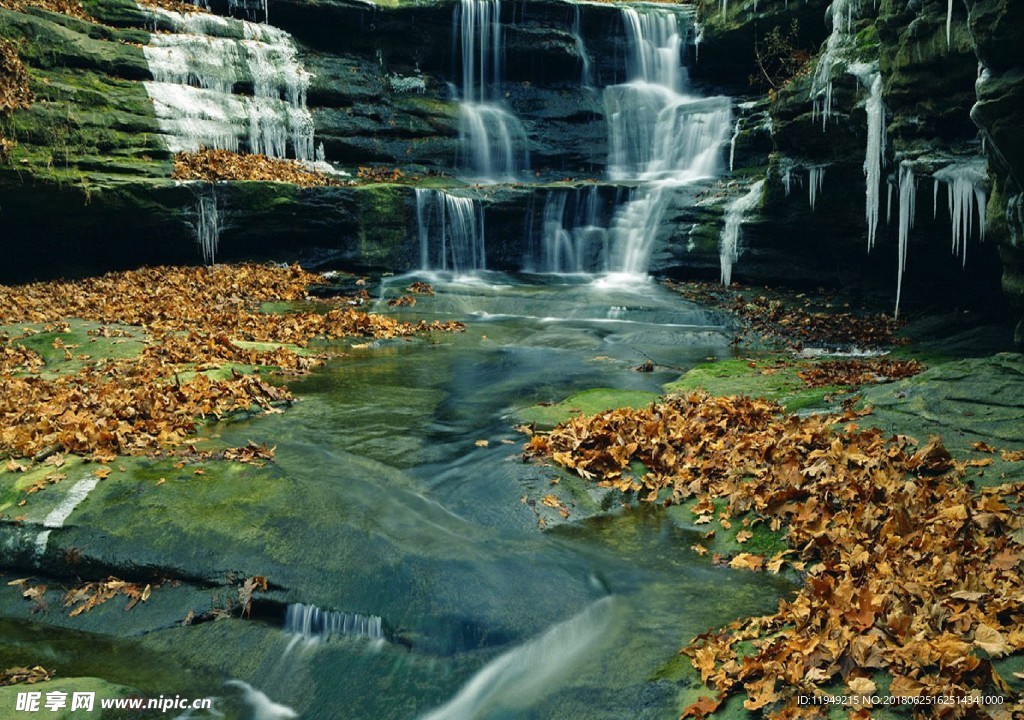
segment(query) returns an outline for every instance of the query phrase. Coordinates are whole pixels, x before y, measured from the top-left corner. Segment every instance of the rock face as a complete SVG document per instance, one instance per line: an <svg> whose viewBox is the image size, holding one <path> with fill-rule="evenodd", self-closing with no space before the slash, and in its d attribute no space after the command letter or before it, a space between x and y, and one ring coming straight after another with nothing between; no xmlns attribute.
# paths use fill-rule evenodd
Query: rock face
<svg viewBox="0 0 1024 720"><path fill-rule="evenodd" d="M731 142L723 144L719 165L730 170L718 185L704 183L663 208L650 269L681 277L718 278L724 224L753 182L765 180L760 201L744 215L733 212L736 280L809 286L854 286L895 300L897 283L904 305L1024 305L1021 112L1024 75L1016 49L1024 32L1020 5L1010 0L957 0L949 14L946 0L810 0L775 2L701 0L697 5L698 44L684 46L691 82L704 95L731 94L736 125ZM415 182L304 190L276 183L225 183L213 188L171 182L170 155L144 82L154 78L144 53L152 27L168 25L128 0L88 0L89 22L30 8L21 13L0 8L0 36L18 41L37 102L0 119L0 134L16 142L0 169L5 245L20 262L4 264L2 280L81 273L145 263L199 261L196 239L212 228L219 231L218 261L247 257L319 260L400 270L418 266ZM397 168L431 186L464 186L449 174L465 161L460 154L462 74L457 2L403 3L387 7L353 0L280 0L269 7L270 21L286 32L309 82L303 85L315 143L335 166ZM529 266L554 181L574 179L565 192L581 193L580 179L607 182L609 133L602 87L625 81L627 46L622 10L604 5L535 0L497 5L502 39L500 101L528 137L530 173L517 179L538 184L458 190L477 196L486 219L489 264L507 270ZM212 12L263 21L262 11L213 0ZM630 192L628 183L596 190L605 209ZM255 78L246 75L233 91L241 97L260 93ZM216 223L199 209L216 198Z"/></svg>
<svg viewBox="0 0 1024 720"><path fill-rule="evenodd" d="M724 14L717 0L700 2L704 38L695 76L743 95L736 77L762 78L761 65L771 66L773 55L811 53L809 63L769 91L770 155L766 160L746 149L754 141L745 131L738 134L736 177L763 173L767 181L759 212L745 230L748 248L735 269L743 280L780 279L778 271L859 287L891 295L899 281L903 302L921 305L944 298L964 307L1022 306L1020 188L1021 76L1019 54L1011 51L1024 29L1019 4L989 0L947 3L943 0L841 0L798 3L732 3ZM869 129L880 100L883 135L873 148ZM778 26L788 42L772 46L768 34ZM870 230L872 213L877 213L877 226ZM862 197L849 189L865 187ZM901 206L906 230L901 232ZM900 262L906 269L897 279Z"/></svg>

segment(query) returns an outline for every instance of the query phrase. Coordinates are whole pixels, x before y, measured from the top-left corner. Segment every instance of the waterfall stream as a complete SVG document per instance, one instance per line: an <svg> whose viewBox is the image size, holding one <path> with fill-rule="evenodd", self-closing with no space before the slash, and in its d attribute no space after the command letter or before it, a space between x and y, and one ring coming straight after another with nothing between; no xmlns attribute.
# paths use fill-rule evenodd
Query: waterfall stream
<svg viewBox="0 0 1024 720"><path fill-rule="evenodd" d="M308 162L315 159L313 119L305 103L310 76L298 60L296 49L289 33L272 26L203 13L180 13L146 5L143 9L156 29L171 32L154 32L143 49L153 80L145 83L167 146L173 152L198 150L201 146L237 152L241 150L276 157L291 157ZM241 89L251 84L252 94L242 94Z"/></svg>
<svg viewBox="0 0 1024 720"><path fill-rule="evenodd" d="M454 11L453 25L456 29L457 49L461 64L461 82L459 104L460 123L459 138L460 155L457 164L473 178L482 182L513 181L521 170L529 168L529 149L526 134L519 120L504 104L501 90L502 84L503 32L501 24L501 0L460 0Z"/></svg>

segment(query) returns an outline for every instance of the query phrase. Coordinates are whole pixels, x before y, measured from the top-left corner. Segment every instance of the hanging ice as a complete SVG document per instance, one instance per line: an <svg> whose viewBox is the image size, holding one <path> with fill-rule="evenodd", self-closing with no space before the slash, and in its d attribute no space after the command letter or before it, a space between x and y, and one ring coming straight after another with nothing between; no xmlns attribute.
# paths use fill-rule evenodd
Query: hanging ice
<svg viewBox="0 0 1024 720"><path fill-rule="evenodd" d="M903 276L906 269L907 251L910 232L914 226L916 210L916 180L912 165L907 161L903 161L900 166L899 179L899 194L900 206L898 240L898 277L896 301L894 316L898 318L902 289Z"/></svg>
<svg viewBox="0 0 1024 720"><path fill-rule="evenodd" d="M863 168L866 180L866 188L865 215L867 224L868 248L869 252L874 248L879 217L881 173L883 167L886 149L885 107L882 97L882 77L875 64L855 64L850 67L850 71L869 92L865 107L867 119L867 141Z"/></svg>
<svg viewBox="0 0 1024 720"><path fill-rule="evenodd" d="M739 256L739 245L740 227L747 213L757 205L760 199L764 181L758 181L751 185L747 193L732 201L726 208L725 221L720 241L721 283L726 286L732 285L732 269Z"/></svg>
<svg viewBox="0 0 1024 720"><path fill-rule="evenodd" d="M952 237L952 252L961 257L965 266L967 257L967 240L971 233L975 208L977 207L980 240L984 240L985 232L987 195L984 185L987 180L986 163L982 160L950 165L933 174L936 185L936 196L939 181L947 185Z"/></svg>
<svg viewBox="0 0 1024 720"><path fill-rule="evenodd" d="M826 166L813 166L808 169L808 191L810 208L813 213L815 209L817 197L820 193L823 185L826 170Z"/></svg>
<svg viewBox="0 0 1024 720"><path fill-rule="evenodd" d="M832 96L832 77L833 67L841 58L842 51L848 42L852 25L853 4L858 0L833 0L826 13L831 17L832 29L830 35L826 42L825 50L819 59L812 80L810 97L813 103L813 111L816 118L820 114L822 121L823 131L831 115L833 105Z"/></svg>
<svg viewBox="0 0 1024 720"><path fill-rule="evenodd" d="M218 201L215 184L199 183L192 185L193 193L196 201L193 228L200 254L205 265L211 265L215 262L222 222L218 212Z"/></svg>

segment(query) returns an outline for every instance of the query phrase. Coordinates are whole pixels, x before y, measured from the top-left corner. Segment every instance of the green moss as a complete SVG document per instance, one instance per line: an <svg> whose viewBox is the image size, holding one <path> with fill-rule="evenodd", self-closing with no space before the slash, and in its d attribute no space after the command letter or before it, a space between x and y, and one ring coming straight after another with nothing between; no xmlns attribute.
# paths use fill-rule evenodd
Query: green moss
<svg viewBox="0 0 1024 720"><path fill-rule="evenodd" d="M0 327L0 333L15 336L22 334L28 329L37 332L11 341L39 354L46 364L40 373L45 377L76 373L86 365L105 359L120 359L137 357L145 346L146 334L140 328L115 324L105 325L95 322L70 318L68 332L45 331L46 325L39 323L18 324ZM104 337L88 333L106 327L130 334L126 337ZM54 347L55 342L64 347Z"/></svg>
<svg viewBox="0 0 1024 720"><path fill-rule="evenodd" d="M412 191L407 186L387 183L357 186L355 190L359 210L360 224L359 237L361 258L364 263L389 267L398 266L402 248L407 238L410 219L410 208L409 197Z"/></svg>
<svg viewBox="0 0 1024 720"><path fill-rule="evenodd" d="M780 367L775 365L774 358L756 360L734 359L699 365L691 369L679 379L664 386L667 392L687 392L700 388L715 396L740 395L763 398L779 402L788 413L808 409L828 407L825 397L843 391L841 387L831 386L810 389L796 374L801 368L795 364Z"/></svg>
<svg viewBox="0 0 1024 720"><path fill-rule="evenodd" d="M516 415L519 420L525 423L533 423L542 428L551 428L577 414L590 415L619 407L643 408L658 400L659 396L652 392L603 388L597 388L576 393L559 403L547 406L534 406L517 411Z"/></svg>

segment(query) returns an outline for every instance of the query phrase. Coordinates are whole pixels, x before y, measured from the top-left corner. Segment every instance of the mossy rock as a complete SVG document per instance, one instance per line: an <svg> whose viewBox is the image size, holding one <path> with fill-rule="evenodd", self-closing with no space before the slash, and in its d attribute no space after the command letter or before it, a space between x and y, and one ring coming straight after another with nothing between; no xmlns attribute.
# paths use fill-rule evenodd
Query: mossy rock
<svg viewBox="0 0 1024 720"><path fill-rule="evenodd" d="M575 393L559 403L548 405L538 405L518 410L515 414L519 421L547 429L566 421L575 415L591 415L615 408L628 408L641 409L658 400L659 396L654 392L631 390L623 390L608 388L596 388Z"/></svg>
<svg viewBox="0 0 1024 720"><path fill-rule="evenodd" d="M699 365L691 369L679 379L664 386L667 392L685 392L702 389L713 395L720 396L739 395L762 398L778 402L788 412L828 408L825 397L844 390L835 386L809 388L796 374L800 368L795 364L780 367L773 363L770 357L765 360L734 359Z"/></svg>

